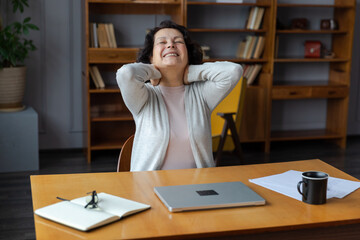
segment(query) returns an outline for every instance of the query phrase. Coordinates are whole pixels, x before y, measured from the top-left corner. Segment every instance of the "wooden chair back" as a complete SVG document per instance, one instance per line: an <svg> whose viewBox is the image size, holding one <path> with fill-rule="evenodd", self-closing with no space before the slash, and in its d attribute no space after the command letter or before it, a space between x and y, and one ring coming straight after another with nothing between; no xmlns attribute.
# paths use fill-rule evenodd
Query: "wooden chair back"
<svg viewBox="0 0 360 240"><path fill-rule="evenodd" d="M117 168L117 172L123 172L130 171L131 159L132 148L134 137L134 135L132 135L126 140L122 147L119 155Z"/></svg>

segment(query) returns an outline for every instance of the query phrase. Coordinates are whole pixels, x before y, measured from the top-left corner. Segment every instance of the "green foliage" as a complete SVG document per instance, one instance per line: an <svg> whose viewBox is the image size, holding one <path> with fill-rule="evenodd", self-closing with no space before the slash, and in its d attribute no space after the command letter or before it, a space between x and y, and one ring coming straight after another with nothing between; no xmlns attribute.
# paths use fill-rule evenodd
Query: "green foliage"
<svg viewBox="0 0 360 240"><path fill-rule="evenodd" d="M3 27L3 29L0 24L0 69L4 67L14 67L18 65L24 64L24 60L28 57L29 51L34 51L36 48L31 40L22 37L28 35L30 30L40 30L37 26L29 22L32 18L28 17L21 22L15 22ZM25 6L28 7L28 0L11 0L13 8L13 13L19 10L22 14Z"/></svg>

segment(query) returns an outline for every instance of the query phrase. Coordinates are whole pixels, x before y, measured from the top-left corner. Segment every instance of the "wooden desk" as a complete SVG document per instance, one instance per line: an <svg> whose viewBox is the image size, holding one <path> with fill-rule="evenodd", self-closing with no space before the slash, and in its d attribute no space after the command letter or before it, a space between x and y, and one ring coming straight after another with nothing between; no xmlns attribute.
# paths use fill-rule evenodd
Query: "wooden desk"
<svg viewBox="0 0 360 240"><path fill-rule="evenodd" d="M330 176L353 180L358 180L319 160L309 160L293 162L197 169L140 172L68 174L31 176L31 182L33 205L34 210L48 205L57 202L56 195L69 199L80 197L93 190L104 192L152 205L151 209L128 217L106 226L87 232L81 232L34 215L37 239L113 239L156 238L176 239L193 238L254 239L304 239L316 236L316 239L336 240L343 239L359 239L360 233L360 189L342 199L331 199L324 205L310 205L274 192L249 182L248 178L256 178L279 173L292 169L301 171L312 170L321 170L327 172ZM158 186L218 182L241 181L250 187L268 201L265 206L221 209L174 213L168 211L153 192L153 187Z"/></svg>

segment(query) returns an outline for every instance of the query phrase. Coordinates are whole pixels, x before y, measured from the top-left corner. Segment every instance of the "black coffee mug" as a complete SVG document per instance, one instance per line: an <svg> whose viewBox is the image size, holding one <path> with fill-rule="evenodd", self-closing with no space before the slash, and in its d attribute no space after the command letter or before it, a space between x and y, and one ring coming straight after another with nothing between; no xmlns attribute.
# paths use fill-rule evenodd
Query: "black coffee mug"
<svg viewBox="0 0 360 240"><path fill-rule="evenodd" d="M328 174L323 172L317 171L308 171L302 173L302 181L300 181L297 185L298 192L302 195L302 201L306 203L313 204L322 204L326 203L327 184L328 180ZM301 184L302 186L302 191L301 188Z"/></svg>

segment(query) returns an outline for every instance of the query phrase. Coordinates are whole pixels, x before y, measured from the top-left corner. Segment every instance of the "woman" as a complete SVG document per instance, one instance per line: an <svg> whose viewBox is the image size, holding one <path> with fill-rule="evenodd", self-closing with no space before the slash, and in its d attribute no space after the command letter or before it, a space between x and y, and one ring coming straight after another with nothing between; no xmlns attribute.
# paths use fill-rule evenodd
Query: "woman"
<svg viewBox="0 0 360 240"><path fill-rule="evenodd" d="M140 52L136 63L128 64L121 67L117 72L116 78L126 105L132 114L136 125L136 129L132 152L131 171L211 167L215 166L212 153L211 112L216 106L235 86L242 75L241 65L228 62L202 63L202 55L201 48L190 40L189 34L185 27L176 24L170 21L164 21L157 27L153 29L147 34L144 47Z"/></svg>

